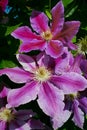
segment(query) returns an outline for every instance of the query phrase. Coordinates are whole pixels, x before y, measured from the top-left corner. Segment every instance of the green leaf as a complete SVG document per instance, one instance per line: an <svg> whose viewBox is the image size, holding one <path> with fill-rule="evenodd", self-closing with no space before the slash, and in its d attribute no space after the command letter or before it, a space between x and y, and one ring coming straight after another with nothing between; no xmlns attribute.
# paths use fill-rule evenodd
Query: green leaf
<svg viewBox="0 0 87 130"><path fill-rule="evenodd" d="M46 10L45 12L49 19L52 19L51 12L50 14L49 10Z"/></svg>
<svg viewBox="0 0 87 130"><path fill-rule="evenodd" d="M77 42L76 41L76 36L74 36L74 38L72 40L73 43Z"/></svg>
<svg viewBox="0 0 87 130"><path fill-rule="evenodd" d="M0 63L0 69L4 68L9 67L9 68L17 66L14 62L7 60L2 60Z"/></svg>
<svg viewBox="0 0 87 130"><path fill-rule="evenodd" d="M73 1L74 0L62 0L64 5L64 7L65 7Z"/></svg>
<svg viewBox="0 0 87 130"><path fill-rule="evenodd" d="M82 27L82 29L87 30L87 25L86 27Z"/></svg>
<svg viewBox="0 0 87 130"><path fill-rule="evenodd" d="M66 18L71 16L75 11L78 7L77 4L75 7L71 9L67 15L65 16Z"/></svg>
<svg viewBox="0 0 87 130"><path fill-rule="evenodd" d="M23 23L19 23L21 24L18 24L14 26L8 26L6 31L5 36L9 35L9 33L10 35L12 31L13 31L21 25Z"/></svg>

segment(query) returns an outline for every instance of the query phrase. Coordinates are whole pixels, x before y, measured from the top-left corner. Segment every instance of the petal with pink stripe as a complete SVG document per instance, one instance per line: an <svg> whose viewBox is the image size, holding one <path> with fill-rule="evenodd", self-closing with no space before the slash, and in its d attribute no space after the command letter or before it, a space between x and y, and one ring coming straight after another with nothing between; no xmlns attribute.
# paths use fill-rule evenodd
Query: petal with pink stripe
<svg viewBox="0 0 87 130"><path fill-rule="evenodd" d="M22 104L25 104L31 101L36 99L38 93L38 89L40 88L36 88L40 86L36 83L37 82L32 81L26 84L26 85L22 87L17 89L13 89L10 91L9 91L7 99L8 101L7 107L10 107L8 108L12 107L16 107Z"/></svg>
<svg viewBox="0 0 87 130"><path fill-rule="evenodd" d="M48 21L48 17L42 12L37 11L33 11L31 16L30 19L31 25L34 30L38 33L41 34L41 33L47 31L45 30L49 30Z"/></svg>
<svg viewBox="0 0 87 130"><path fill-rule="evenodd" d="M24 83L30 80L31 78L30 73L26 71L23 70L23 69L16 67L14 68L9 68L1 69L0 71L0 75L7 75L10 79L11 80L16 83Z"/></svg>

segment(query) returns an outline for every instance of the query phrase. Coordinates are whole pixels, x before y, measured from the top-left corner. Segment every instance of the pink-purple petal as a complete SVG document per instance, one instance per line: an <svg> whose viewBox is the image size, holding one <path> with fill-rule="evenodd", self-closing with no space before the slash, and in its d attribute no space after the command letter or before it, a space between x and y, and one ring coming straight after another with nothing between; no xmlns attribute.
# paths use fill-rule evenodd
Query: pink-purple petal
<svg viewBox="0 0 87 130"><path fill-rule="evenodd" d="M38 100L37 100L40 107L43 111L43 112L53 118L56 114L59 114L60 117L60 111L63 110L64 106L63 99L64 101L64 96L62 91L58 89L53 85L51 83L45 82L47 83L44 83L41 85L40 90L38 94ZM49 107L50 105L50 109Z"/></svg>
<svg viewBox="0 0 87 130"><path fill-rule="evenodd" d="M37 11L33 11L31 16L30 19L31 25L34 30L38 33L40 34L40 33L44 32L49 29L48 22L48 17L42 12Z"/></svg>
<svg viewBox="0 0 87 130"><path fill-rule="evenodd" d="M66 110L63 111L62 111L57 115L55 115L57 116L52 119L53 125L54 130L58 129L59 128L63 125L64 125L65 121L66 123L67 121L71 115L71 112L70 112Z"/></svg>
<svg viewBox="0 0 87 130"><path fill-rule="evenodd" d="M0 129L2 130L6 130L7 129L7 125L5 121L0 121Z"/></svg>
<svg viewBox="0 0 87 130"><path fill-rule="evenodd" d="M9 130L30 130L31 129L29 125L27 125L29 124L21 120L15 120L11 121L11 123L9 125Z"/></svg>
<svg viewBox="0 0 87 130"><path fill-rule="evenodd" d="M26 71L23 70L23 69L16 67L14 68L9 68L1 69L0 71L0 75L7 75L10 79L11 80L16 83L24 83L30 80L30 73Z"/></svg>
<svg viewBox="0 0 87 130"><path fill-rule="evenodd" d="M78 21L69 21L71 22L66 22L65 21L64 26L61 32L59 33L58 38L59 39L66 43L72 40L72 39L76 34L78 31L80 26L80 22Z"/></svg>
<svg viewBox="0 0 87 130"><path fill-rule="evenodd" d="M64 7L62 1L59 2L53 7L51 12L52 14L52 27L51 31L52 31L54 36L58 34L61 30L63 28L64 20Z"/></svg>
<svg viewBox="0 0 87 130"><path fill-rule="evenodd" d="M85 90L83 89L87 88L87 81L84 77L77 73L73 72L71 72L67 73L69 72L65 73L59 76L54 76L51 78L51 82L64 91L64 93L69 94L75 92Z"/></svg>
<svg viewBox="0 0 87 130"><path fill-rule="evenodd" d="M75 44L69 41L69 42L66 43L66 45L67 45L69 49L74 50L78 49L78 46Z"/></svg>
<svg viewBox="0 0 87 130"><path fill-rule="evenodd" d="M29 52L33 50L39 50L43 51L45 49L46 43L44 40L38 40L34 39L34 40L26 42L24 42L24 43L20 45L19 50L19 52Z"/></svg>
<svg viewBox="0 0 87 130"><path fill-rule="evenodd" d="M87 78L87 59L82 59L80 65L81 70L86 78Z"/></svg>
<svg viewBox="0 0 87 130"><path fill-rule="evenodd" d="M48 55L47 56L45 52L40 52L42 53L38 53L40 54L36 56L36 61L39 67L44 66L47 68L52 69L53 71L55 63L55 62L53 58Z"/></svg>
<svg viewBox="0 0 87 130"><path fill-rule="evenodd" d="M47 45L46 50L46 54L50 55L51 57L56 58L62 55L63 53L63 46L61 42L57 40L51 40Z"/></svg>
<svg viewBox="0 0 87 130"><path fill-rule="evenodd" d="M72 120L74 121L75 125L76 125L82 129L83 129L84 119L84 114L79 107L79 102L76 100L74 100L73 109L74 115Z"/></svg>
<svg viewBox="0 0 87 130"><path fill-rule="evenodd" d="M14 38L19 39L23 41L29 41L33 39L40 39L40 36L39 36L32 32L30 28L27 26L23 26L21 27L20 27L13 31L11 34Z"/></svg>
<svg viewBox="0 0 87 130"><path fill-rule="evenodd" d="M83 98L79 99L79 103L82 110L87 114L87 97L81 97Z"/></svg>
<svg viewBox="0 0 87 130"><path fill-rule="evenodd" d="M70 71L70 67L71 67L74 61L74 58L71 52L69 51L68 51L67 47L64 47L64 52L62 56L58 58L55 59L56 64L55 67L55 73L58 74L62 74L62 73Z"/></svg>
<svg viewBox="0 0 87 130"><path fill-rule="evenodd" d="M69 52L68 52L67 48L64 48L64 54L61 56L55 59L56 64L55 67L55 73L57 74L61 74L65 72L68 72L70 69L70 64L71 66L74 60L71 53Z"/></svg>
<svg viewBox="0 0 87 130"><path fill-rule="evenodd" d="M3 87L0 91L0 98L3 98L7 96L9 91L10 91L10 88L5 87L4 83L3 86ZM0 87L1 87L1 86L0 85Z"/></svg>
<svg viewBox="0 0 87 130"><path fill-rule="evenodd" d="M78 55L74 58L74 62L70 69L70 71L76 72L80 74L82 74L80 67L81 59L82 59L82 55Z"/></svg>
<svg viewBox="0 0 87 130"><path fill-rule="evenodd" d="M30 119L28 122L28 123L31 128L31 130L51 130L47 128L46 128L45 124L44 124L39 120L34 119Z"/></svg>
<svg viewBox="0 0 87 130"><path fill-rule="evenodd" d="M35 67L36 63L35 65L35 60L31 57L27 55L23 54L18 54L16 55L17 59L22 66L23 66L24 70L31 72L32 72L32 71Z"/></svg>
<svg viewBox="0 0 87 130"><path fill-rule="evenodd" d="M8 97L7 98L8 102L7 107L16 107L22 104L24 104L36 99L38 91L38 88L36 88L40 86L36 83L37 82L32 81L26 84L26 85L22 87L17 89L13 89L8 93Z"/></svg>
<svg viewBox="0 0 87 130"><path fill-rule="evenodd" d="M55 62L54 58L53 58L45 53L43 53L43 56L41 60L39 60L39 66L43 66L43 65L47 68L52 69L53 72L55 66Z"/></svg>
<svg viewBox="0 0 87 130"><path fill-rule="evenodd" d="M15 116L17 120L21 120L25 121L28 120L34 116L35 116L35 113L31 110L25 109L27 110L24 109L22 110L18 110L15 114Z"/></svg>
<svg viewBox="0 0 87 130"><path fill-rule="evenodd" d="M45 55L45 52L40 52L35 58L36 64L39 66L44 66L43 60Z"/></svg>

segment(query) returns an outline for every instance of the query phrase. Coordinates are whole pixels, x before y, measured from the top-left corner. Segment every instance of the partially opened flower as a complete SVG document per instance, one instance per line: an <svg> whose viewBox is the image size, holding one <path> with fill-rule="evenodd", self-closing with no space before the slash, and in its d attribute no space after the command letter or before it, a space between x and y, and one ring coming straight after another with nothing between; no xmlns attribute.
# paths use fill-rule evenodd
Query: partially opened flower
<svg viewBox="0 0 87 130"><path fill-rule="evenodd" d="M71 111L73 115L72 119L76 126L77 125L79 128L83 129L84 124L85 120L84 115L87 114L87 90L84 91L75 93L69 94L71 95L66 95L66 101L65 99L66 109L70 111Z"/></svg>
<svg viewBox="0 0 87 130"><path fill-rule="evenodd" d="M63 101L64 99L64 93L67 94L68 94L82 90L84 90L87 86L87 81L84 77L79 74L75 72L69 72L61 74L55 73L55 69L56 63L54 59L49 56L44 54L45 53L42 53L33 58L24 54L17 54L17 58L20 63L23 67L24 68L19 67L21 68L16 67L14 68L7 68L0 70L0 75L6 74L13 82L20 83L26 83L23 87L16 89L11 90L8 95L8 107L15 107L29 102L36 99L38 94L38 98L37 101L40 107L44 112L46 114L52 118L53 123L53 127L56 129L61 126L62 126L65 121L69 118L70 115L71 114L66 111L64 111L64 107L65 105ZM50 105L50 110L49 108Z"/></svg>
<svg viewBox="0 0 87 130"><path fill-rule="evenodd" d="M24 129L29 130L31 129L31 128L27 122L28 119L32 117L32 112L29 110L21 110L17 111L13 109L9 108L11 109L4 107L0 109L0 129L7 130L7 129L10 130L17 130L15 129L22 130L20 129L26 130Z"/></svg>
<svg viewBox="0 0 87 130"><path fill-rule="evenodd" d="M18 28L10 34L17 39L19 39L23 42L22 43L19 48L19 52L30 52L32 50L41 50L41 51L45 50L46 54L47 54L55 58L59 57L62 53L63 55L63 46L67 46L72 49L75 49L76 47L75 45L71 43L72 38L75 36L78 31L80 24L80 22L78 21L72 21L64 22L64 7L62 3L62 1L60 1L53 7L51 11L52 17L52 23L51 21L50 26L48 25L49 21L48 17L42 12L37 11L33 11L31 16L30 18L30 22L32 27L36 33L32 32L30 28L27 26L23 26Z"/></svg>
<svg viewBox="0 0 87 130"><path fill-rule="evenodd" d="M7 96L10 90L9 88L5 87L5 84L1 84L0 87L1 85L2 89L0 92L0 102L1 100L0 105L0 129L7 130L8 129L9 130L13 130L17 129L20 130L22 127L23 130L28 129L30 129L29 125L25 122L24 121L24 120L29 119L30 114L31 114L34 112L31 113L31 111L25 110L27 111L23 110L18 112L15 110L11 108L10 109L6 107L7 101ZM21 112L21 115L20 113Z"/></svg>
<svg viewBox="0 0 87 130"><path fill-rule="evenodd" d="M2 87L2 90L0 92L0 129L5 130L33 130L34 128L38 130L39 129L45 129L43 130L47 129L46 130L49 128L39 120L34 119L34 116L37 114L35 113L31 110L26 109L28 110L23 109L25 110L19 110L17 111L13 108L9 108L5 105L7 105L7 96L10 90L9 88L5 87L5 84L1 84L0 87ZM50 128L48 129L50 130Z"/></svg>

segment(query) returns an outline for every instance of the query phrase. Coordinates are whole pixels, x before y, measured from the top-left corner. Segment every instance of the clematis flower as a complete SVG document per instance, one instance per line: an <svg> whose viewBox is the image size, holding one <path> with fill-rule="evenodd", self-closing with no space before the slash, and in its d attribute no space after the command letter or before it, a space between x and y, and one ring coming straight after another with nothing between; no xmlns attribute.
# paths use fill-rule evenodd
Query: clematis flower
<svg viewBox="0 0 87 130"><path fill-rule="evenodd" d="M82 129L83 129L85 119L84 121L84 115L87 114L87 90L84 91L75 93L69 94L71 95L66 95L66 101L65 99L66 109L70 111L71 111L73 115L72 120L75 124L77 126ZM86 95L82 94L85 92L86 92Z"/></svg>
<svg viewBox="0 0 87 130"><path fill-rule="evenodd" d="M42 12L37 11L33 11L31 16L30 18L30 22L32 27L34 31L33 33L30 28L27 26L23 26L18 28L11 33L11 35L17 39L19 39L23 42L22 43L19 48L19 52L29 52L33 50L39 50L47 52L45 53L47 54L54 58L56 58L63 54L63 46L67 46L72 49L75 49L76 47L75 45L71 43L72 38L75 36L78 31L80 24L80 22L78 21L70 21L64 22L64 7L62 1L60 1L53 7L51 11L52 17L52 23L51 21L49 26L49 20L47 16ZM37 33L34 33L35 32Z"/></svg>
<svg viewBox="0 0 87 130"><path fill-rule="evenodd" d="M71 113L72 111L73 117L72 119L75 124L76 125L82 129L83 129L84 121L84 113L87 113L87 89L84 88L83 90L80 90L80 84L77 89L77 92L73 92L73 94L71 91L71 94L66 94L65 97L65 109L69 110ZM82 75L82 69L83 70L84 70L83 72L87 72L85 71L86 69L86 65L85 63L87 62L82 62L85 60L82 60L83 55L78 55L75 57L73 57L72 53L67 50L67 48L65 48L64 54L59 58L56 59L56 64L57 62L55 69L56 72L60 74L65 73L67 74L67 72L70 73L68 72L72 73L70 72L79 73L77 74ZM64 89L63 87L62 89Z"/></svg>
<svg viewBox="0 0 87 130"><path fill-rule="evenodd" d="M19 110L17 111L13 108L9 108L6 106L7 102L7 96L10 90L9 88L5 87L5 84L4 83L0 85L1 89L0 94L0 129L5 130L22 130L20 129L25 130L33 130L34 128L37 129L42 129L46 130L44 129L48 130L48 128L48 127L39 120L34 119L34 116L37 114L35 113L31 110ZM49 129L50 130L50 127Z"/></svg>
<svg viewBox="0 0 87 130"><path fill-rule="evenodd" d="M84 77L79 74L75 72L69 72L57 75L59 74L57 73L56 75L55 69L56 63L54 59L47 55L43 53L40 54L33 58L27 55L23 54L17 54L17 58L19 62L23 67L7 68L0 70L0 75L6 74L13 82L18 83L25 83L25 85L23 87L11 90L8 95L8 102L7 106L10 108L11 107L15 107L29 102L36 99L38 94L38 98L37 101L40 107L43 111L46 114L52 118L53 124L53 128L56 129L64 124L64 122L66 122L70 115L71 114L67 111L64 111L64 107L65 105L63 101L64 101L64 94L68 94L79 91L84 90L87 86L87 81ZM49 108L50 105L50 110ZM55 83L56 81L56 85Z"/></svg>
<svg viewBox="0 0 87 130"><path fill-rule="evenodd" d="M53 59L50 60L49 57L42 54L38 55L35 59L35 60L32 58L26 55L22 54L17 54L17 58L19 61L22 66L23 64L23 68L17 68L19 67L13 68L8 68L1 70L0 71L1 76L3 74L9 75L7 76L13 81L17 83L26 83L23 87L16 89L11 90L8 95L8 102L7 106L8 108L12 107L16 107L22 104L24 104L36 99L38 94L38 99L37 101L41 109L42 109L44 113L51 117L53 121L53 125L54 129L58 129L57 128L62 126L67 120L69 118L70 114L68 111L63 111L65 104L63 103L64 97L64 95L63 91L57 88L49 81L52 76L52 72L51 71L53 65L51 64L50 68L46 67L50 65L50 62L53 63ZM61 113L61 117L59 119L60 114L58 113ZM50 110L49 108L50 105Z"/></svg>

